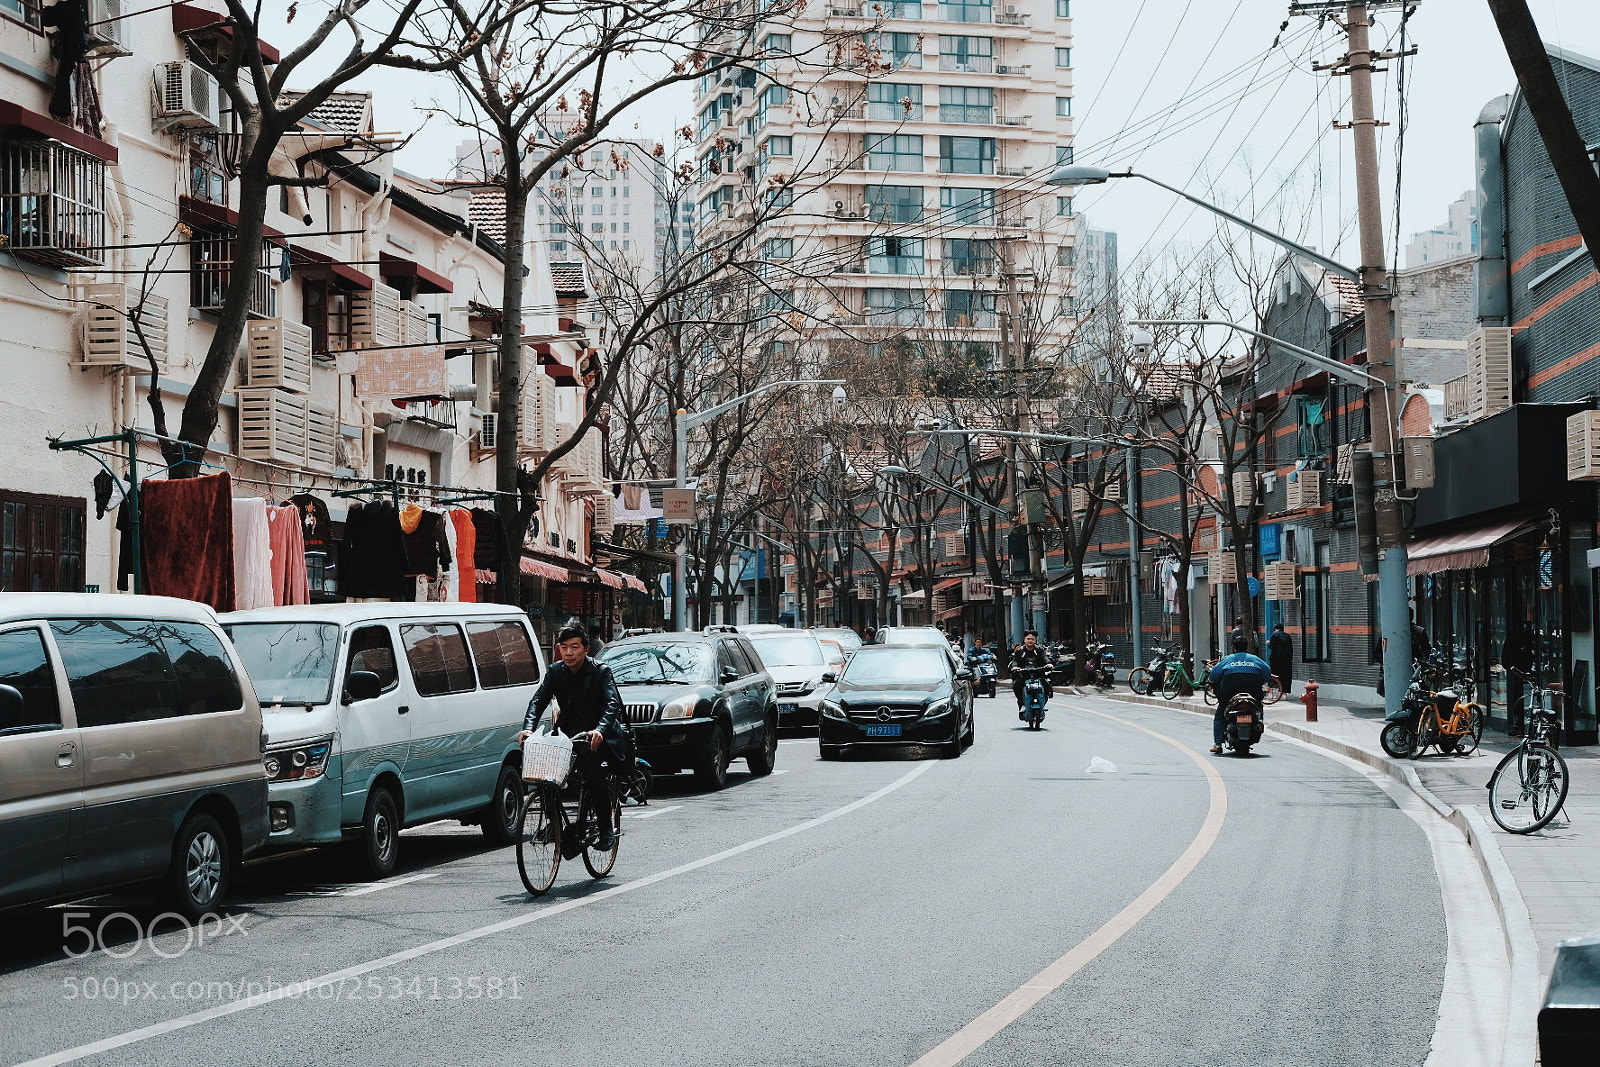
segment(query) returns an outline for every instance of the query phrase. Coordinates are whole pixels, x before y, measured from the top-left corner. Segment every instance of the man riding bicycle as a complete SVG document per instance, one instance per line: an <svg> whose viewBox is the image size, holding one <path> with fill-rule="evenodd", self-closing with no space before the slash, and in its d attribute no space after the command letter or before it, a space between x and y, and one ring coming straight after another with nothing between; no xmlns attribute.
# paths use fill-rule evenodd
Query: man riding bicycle
<svg viewBox="0 0 1600 1067"><path fill-rule="evenodd" d="M1266 688L1271 681L1271 669L1265 661L1246 651L1249 641L1244 633L1238 633L1231 639L1232 653L1218 660L1210 672L1210 681L1216 695L1217 701L1214 717L1214 744L1210 750L1211 754L1220 754L1226 733L1226 719L1229 703L1234 696L1243 693L1249 694L1260 704L1264 702Z"/></svg>
<svg viewBox="0 0 1600 1067"><path fill-rule="evenodd" d="M522 732L518 736L519 745L535 730L552 697L560 704L552 720L553 725L574 742L575 768L582 775L587 808L600 824L596 849L607 852L616 844L610 821L604 814L611 811L612 794L607 765L623 767L621 718L624 710L611 668L589 657L590 637L583 625L571 624L559 631L555 648L560 660L548 669L528 707Z"/></svg>

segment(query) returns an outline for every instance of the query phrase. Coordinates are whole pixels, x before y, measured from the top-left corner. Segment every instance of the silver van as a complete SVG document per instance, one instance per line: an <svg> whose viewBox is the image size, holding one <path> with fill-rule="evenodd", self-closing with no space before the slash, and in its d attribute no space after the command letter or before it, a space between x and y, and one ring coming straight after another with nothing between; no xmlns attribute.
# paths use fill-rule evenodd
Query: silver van
<svg viewBox="0 0 1600 1067"><path fill-rule="evenodd" d="M221 618L261 700L267 736L265 767L270 780L269 813L272 845L286 847L351 842L367 874L386 877L396 866L401 828L447 818L480 825L491 843L511 844L520 828L521 776L517 735L545 664L522 611L502 604L368 602L284 607L229 613Z"/></svg>
<svg viewBox="0 0 1600 1067"><path fill-rule="evenodd" d="M0 593L0 909L65 900L136 883L154 883L169 907L192 918L216 909L238 861L263 846L267 837L267 782L262 765L263 733L260 707L212 611L203 604L169 598L104 594Z"/></svg>

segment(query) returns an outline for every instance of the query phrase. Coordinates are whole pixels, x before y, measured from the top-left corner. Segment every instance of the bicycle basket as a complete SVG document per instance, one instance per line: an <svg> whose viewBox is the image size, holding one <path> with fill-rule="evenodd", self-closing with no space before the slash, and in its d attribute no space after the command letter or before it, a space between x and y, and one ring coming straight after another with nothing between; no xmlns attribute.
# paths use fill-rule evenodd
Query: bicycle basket
<svg viewBox="0 0 1600 1067"><path fill-rule="evenodd" d="M542 734L534 733L526 739L523 746L523 781L528 782L548 782L557 786L564 786L572 764L573 753L571 740L560 734Z"/></svg>

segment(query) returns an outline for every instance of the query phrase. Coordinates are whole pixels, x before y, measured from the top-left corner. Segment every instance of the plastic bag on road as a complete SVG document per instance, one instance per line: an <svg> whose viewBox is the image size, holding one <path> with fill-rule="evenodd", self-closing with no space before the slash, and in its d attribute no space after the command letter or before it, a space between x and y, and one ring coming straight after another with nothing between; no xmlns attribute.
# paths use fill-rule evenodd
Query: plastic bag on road
<svg viewBox="0 0 1600 1067"><path fill-rule="evenodd" d="M1115 773L1118 769L1115 764L1101 757L1096 756L1092 758L1086 770L1086 773Z"/></svg>

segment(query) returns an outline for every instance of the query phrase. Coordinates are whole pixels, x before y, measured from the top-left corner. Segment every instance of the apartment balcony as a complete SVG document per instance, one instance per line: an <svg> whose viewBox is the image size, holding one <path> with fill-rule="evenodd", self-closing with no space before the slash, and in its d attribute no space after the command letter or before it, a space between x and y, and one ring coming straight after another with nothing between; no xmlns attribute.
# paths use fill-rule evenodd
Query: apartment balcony
<svg viewBox="0 0 1600 1067"><path fill-rule="evenodd" d="M993 57L987 56L959 56L940 54L938 71L950 73L994 73L995 69Z"/></svg>
<svg viewBox="0 0 1600 1067"><path fill-rule="evenodd" d="M1031 65L1026 64L1022 65L996 65L993 72L998 75L1017 76L1026 77L1030 75Z"/></svg>

